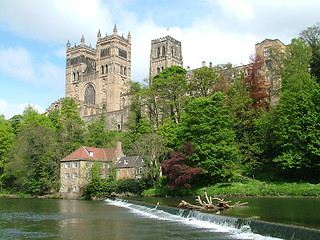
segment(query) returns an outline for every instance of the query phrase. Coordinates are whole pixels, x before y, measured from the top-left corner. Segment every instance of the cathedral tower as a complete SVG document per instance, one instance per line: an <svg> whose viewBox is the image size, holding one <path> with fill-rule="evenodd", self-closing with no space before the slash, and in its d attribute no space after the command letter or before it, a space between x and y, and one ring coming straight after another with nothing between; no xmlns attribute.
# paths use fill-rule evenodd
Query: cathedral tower
<svg viewBox="0 0 320 240"><path fill-rule="evenodd" d="M71 46L68 40L66 55L66 89L65 96L73 98L78 102L80 114L81 118L87 121L90 121L101 114L105 115L109 122L115 122L120 129L125 118L123 113L128 110L129 102L129 98L128 94L131 86L131 36L129 32L127 38L118 35L117 27L114 25L113 33L104 37L101 36L100 29L97 35L97 41L96 48L85 45L85 38L82 36L80 45Z"/></svg>
<svg viewBox="0 0 320 240"><path fill-rule="evenodd" d="M176 40L169 36L167 36L162 38L156 39L151 41L150 67L150 78L154 77L156 75L165 69L165 68L176 65L177 66L183 66L183 60L182 55L181 42Z"/></svg>

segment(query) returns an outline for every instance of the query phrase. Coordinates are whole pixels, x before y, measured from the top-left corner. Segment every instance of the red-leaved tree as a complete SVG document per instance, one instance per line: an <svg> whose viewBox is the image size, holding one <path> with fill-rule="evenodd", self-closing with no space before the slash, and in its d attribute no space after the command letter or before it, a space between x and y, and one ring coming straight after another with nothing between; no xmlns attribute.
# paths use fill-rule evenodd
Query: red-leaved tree
<svg viewBox="0 0 320 240"><path fill-rule="evenodd" d="M269 95L267 82L263 76L261 71L264 64L264 60L258 55L251 55L250 58L250 64L245 67L245 73L244 81L248 87L250 92L250 96L253 100L253 105L251 106L255 109L259 108L263 108L267 110L269 109L269 105L270 95Z"/></svg>
<svg viewBox="0 0 320 240"><path fill-rule="evenodd" d="M186 187L191 187L191 183L198 174L203 174L204 170L201 168L194 168L187 165L189 161L188 160L187 155L189 155L193 153L193 149L191 144L186 144L184 147L184 151L185 153L174 151L173 150L170 154L171 158L163 161L161 165L164 175L168 176L169 182L168 186L171 188Z"/></svg>

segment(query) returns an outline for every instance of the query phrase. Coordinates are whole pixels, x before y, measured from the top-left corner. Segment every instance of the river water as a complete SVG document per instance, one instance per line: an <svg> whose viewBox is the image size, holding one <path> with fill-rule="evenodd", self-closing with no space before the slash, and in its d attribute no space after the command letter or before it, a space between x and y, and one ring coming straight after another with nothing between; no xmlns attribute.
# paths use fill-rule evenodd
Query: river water
<svg viewBox="0 0 320 240"><path fill-rule="evenodd" d="M131 239L175 239L173 240L184 239L248 239L261 240L280 239L265 236L269 234L257 234L249 228L252 225L242 224L236 227L232 222L237 222L237 219L223 216L219 220L212 221L211 215L205 216L200 213L192 214L175 209L157 207L153 205L147 206L134 203L115 200L97 201L65 200L18 199L0 198L0 239L75 239L79 240L86 239L103 239L114 240ZM304 237L303 240L313 239L320 239L320 233L316 232L311 232L312 238ZM315 238L315 233L318 234L319 238ZM265 228L265 226L261 227L261 222L258 228ZM298 239L300 238L289 237L292 239Z"/></svg>

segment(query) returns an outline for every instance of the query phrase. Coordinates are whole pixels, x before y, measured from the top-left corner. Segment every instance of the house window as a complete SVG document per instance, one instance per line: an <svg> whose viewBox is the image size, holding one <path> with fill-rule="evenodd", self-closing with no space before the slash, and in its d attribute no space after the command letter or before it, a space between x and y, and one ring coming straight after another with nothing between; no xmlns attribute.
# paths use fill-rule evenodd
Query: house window
<svg viewBox="0 0 320 240"><path fill-rule="evenodd" d="M91 173L87 173L86 176L87 179L90 179L91 177Z"/></svg>
<svg viewBox="0 0 320 240"><path fill-rule="evenodd" d="M78 187L77 186L73 186L73 192L78 192Z"/></svg>
<svg viewBox="0 0 320 240"><path fill-rule="evenodd" d="M108 170L110 168L110 164L108 162L107 166Z"/></svg>
<svg viewBox="0 0 320 240"><path fill-rule="evenodd" d="M272 70L272 61L267 61L266 64L268 70Z"/></svg>
<svg viewBox="0 0 320 240"><path fill-rule="evenodd" d="M128 160L124 160L124 164L128 164Z"/></svg>
<svg viewBox="0 0 320 240"><path fill-rule="evenodd" d="M91 168L93 164L92 162L87 162L86 165L87 168Z"/></svg>
<svg viewBox="0 0 320 240"><path fill-rule="evenodd" d="M139 167L137 170L137 174L142 174L142 167Z"/></svg>
<svg viewBox="0 0 320 240"><path fill-rule="evenodd" d="M102 163L100 167L103 168L105 168L106 164L104 163Z"/></svg>
<svg viewBox="0 0 320 240"><path fill-rule="evenodd" d="M117 170L117 176L120 176L120 170Z"/></svg>
<svg viewBox="0 0 320 240"><path fill-rule="evenodd" d="M270 48L271 47L265 47L264 50L264 57L267 57L271 55Z"/></svg>
<svg viewBox="0 0 320 240"><path fill-rule="evenodd" d="M77 178L78 176L78 174L77 173L73 173L72 176L73 178Z"/></svg>
<svg viewBox="0 0 320 240"><path fill-rule="evenodd" d="M70 174L69 173L65 173L65 177L64 175L65 179L69 179L70 178Z"/></svg>
<svg viewBox="0 0 320 240"><path fill-rule="evenodd" d="M73 162L72 164L72 168L77 168L78 167L78 163L77 162Z"/></svg>
<svg viewBox="0 0 320 240"><path fill-rule="evenodd" d="M65 168L70 168L70 163L68 162L69 163L65 163Z"/></svg>
<svg viewBox="0 0 320 240"><path fill-rule="evenodd" d="M101 175L100 173L100 178L103 179L105 178L105 174L103 172Z"/></svg>
<svg viewBox="0 0 320 240"><path fill-rule="evenodd" d="M93 155L94 155L92 151L88 151L89 155L89 156L93 157Z"/></svg>

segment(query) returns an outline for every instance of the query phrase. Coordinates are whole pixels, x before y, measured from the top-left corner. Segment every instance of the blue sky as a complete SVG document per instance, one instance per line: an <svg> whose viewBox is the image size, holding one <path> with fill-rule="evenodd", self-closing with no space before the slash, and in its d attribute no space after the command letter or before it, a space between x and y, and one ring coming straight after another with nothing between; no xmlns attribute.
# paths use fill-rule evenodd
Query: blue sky
<svg viewBox="0 0 320 240"><path fill-rule="evenodd" d="M67 41L79 44L82 33L86 40L86 44L96 45L96 35L99 29L103 35L107 33L112 33L113 25L117 24L119 34L127 35L130 30L132 38L132 81L141 81L148 77L151 40L168 35L173 37L182 42L184 67L199 68L202 61L211 62L215 65L230 62L236 65L247 63L250 55L254 53L254 45L266 38L278 39L287 44L303 30L315 24L320 21L320 1L316 0L176 0L52 0L48 1L40 0L2 0L0 8L0 81L1 85L0 106L0 114L4 114L7 119L16 114L21 114L24 108L29 104L42 112L53 102L64 96L65 68L65 53Z"/></svg>

